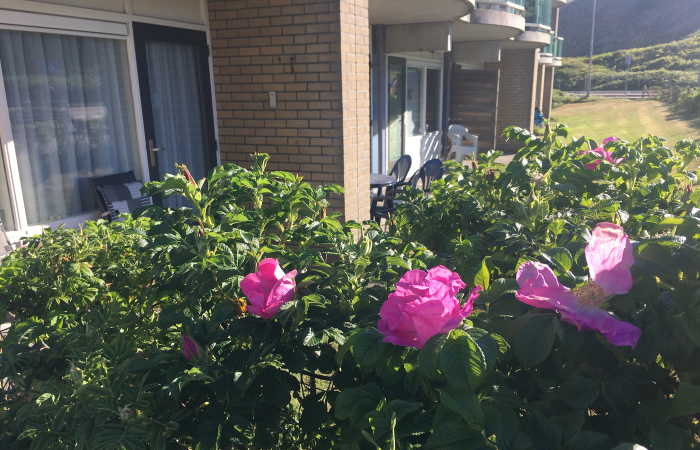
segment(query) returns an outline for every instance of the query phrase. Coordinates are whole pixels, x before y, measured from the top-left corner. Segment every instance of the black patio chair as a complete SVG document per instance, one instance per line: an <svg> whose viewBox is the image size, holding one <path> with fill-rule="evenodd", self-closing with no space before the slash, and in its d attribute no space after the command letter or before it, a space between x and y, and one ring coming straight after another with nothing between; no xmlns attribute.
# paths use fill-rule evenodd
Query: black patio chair
<svg viewBox="0 0 700 450"><path fill-rule="evenodd" d="M396 183L391 187L394 189L399 186L407 185L408 183L405 181L409 171L412 164L412 159L410 155L402 155L398 160L393 167L389 175L396 177Z"/></svg>
<svg viewBox="0 0 700 450"><path fill-rule="evenodd" d="M429 192L431 183L436 180L441 179L444 173L444 167L442 167L442 161L438 159L432 159L425 163L421 169L419 176L422 186L423 192Z"/></svg>
<svg viewBox="0 0 700 450"><path fill-rule="evenodd" d="M137 180L133 171L115 174L98 177L88 178L88 182L98 203L103 209L103 217L110 221L116 221L121 213L129 213L138 208L138 207L151 205L152 201L150 197L141 195L139 189L144 185Z"/></svg>

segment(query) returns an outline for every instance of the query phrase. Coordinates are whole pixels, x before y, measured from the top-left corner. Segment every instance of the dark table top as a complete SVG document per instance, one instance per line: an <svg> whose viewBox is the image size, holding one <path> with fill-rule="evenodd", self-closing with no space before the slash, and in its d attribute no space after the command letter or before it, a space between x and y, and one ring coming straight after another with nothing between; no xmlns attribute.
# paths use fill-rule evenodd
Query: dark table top
<svg viewBox="0 0 700 450"><path fill-rule="evenodd" d="M394 176L374 173L370 173L370 188L377 188L390 186L396 183L396 180Z"/></svg>

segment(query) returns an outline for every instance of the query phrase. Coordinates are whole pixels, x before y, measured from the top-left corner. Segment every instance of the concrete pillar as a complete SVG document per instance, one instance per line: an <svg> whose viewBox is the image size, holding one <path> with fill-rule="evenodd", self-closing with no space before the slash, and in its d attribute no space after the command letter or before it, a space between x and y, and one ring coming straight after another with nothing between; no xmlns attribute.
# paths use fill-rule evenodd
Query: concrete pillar
<svg viewBox="0 0 700 450"><path fill-rule="evenodd" d="M347 194L331 199L331 208L342 213L345 220L363 220L369 218L370 131L369 126L369 29L367 0L311 0L302 4L285 3L270 9L267 1L208 0L216 101L222 163L232 162L244 166L251 166L250 154L258 152L271 154L268 169L294 172L312 184L339 184L345 188ZM272 108L269 101L269 92L277 92L277 108Z"/></svg>
<svg viewBox="0 0 700 450"><path fill-rule="evenodd" d="M545 118L549 119L551 115L552 103L555 67L547 67L545 72L544 83L542 106L542 112Z"/></svg>
<svg viewBox="0 0 700 450"><path fill-rule="evenodd" d="M507 142L501 135L506 127L513 125L533 131L534 113L539 54L539 49L532 50L501 50L501 61L497 63L484 63L484 69L496 69L500 70L496 126L497 138L495 148L508 153L514 153L522 147L522 143L512 140Z"/></svg>
<svg viewBox="0 0 700 450"><path fill-rule="evenodd" d="M546 65L539 65L537 70L536 93L535 98L536 106L537 104L542 112L543 105L543 93L544 89Z"/></svg>

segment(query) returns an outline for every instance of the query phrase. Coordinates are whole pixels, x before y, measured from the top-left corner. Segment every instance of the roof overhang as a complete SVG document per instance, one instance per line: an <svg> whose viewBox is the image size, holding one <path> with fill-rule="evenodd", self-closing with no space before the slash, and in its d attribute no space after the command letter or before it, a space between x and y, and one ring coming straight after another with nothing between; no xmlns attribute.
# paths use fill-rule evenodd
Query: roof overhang
<svg viewBox="0 0 700 450"><path fill-rule="evenodd" d="M368 2L369 20L370 25L379 24L388 25L451 21L471 13L475 7L474 0L372 0Z"/></svg>
<svg viewBox="0 0 700 450"><path fill-rule="evenodd" d="M470 15L454 22L453 25L453 34L452 38L453 42L502 41L520 35L525 30L525 18L519 15L503 11L493 10L478 9L473 11Z"/></svg>

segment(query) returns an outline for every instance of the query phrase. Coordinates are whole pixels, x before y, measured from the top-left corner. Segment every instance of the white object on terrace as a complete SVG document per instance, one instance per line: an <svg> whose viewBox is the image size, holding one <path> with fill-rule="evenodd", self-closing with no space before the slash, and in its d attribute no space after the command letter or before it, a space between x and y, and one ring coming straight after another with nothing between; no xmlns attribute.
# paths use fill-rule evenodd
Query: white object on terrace
<svg viewBox="0 0 700 450"><path fill-rule="evenodd" d="M478 143L478 136L468 133L467 129L463 126L454 124L449 126L448 131L448 137L452 143L448 159L451 159L452 155L455 155L454 159L459 162L462 163L466 155L473 155L476 159ZM463 144L464 138L473 145L469 146Z"/></svg>

